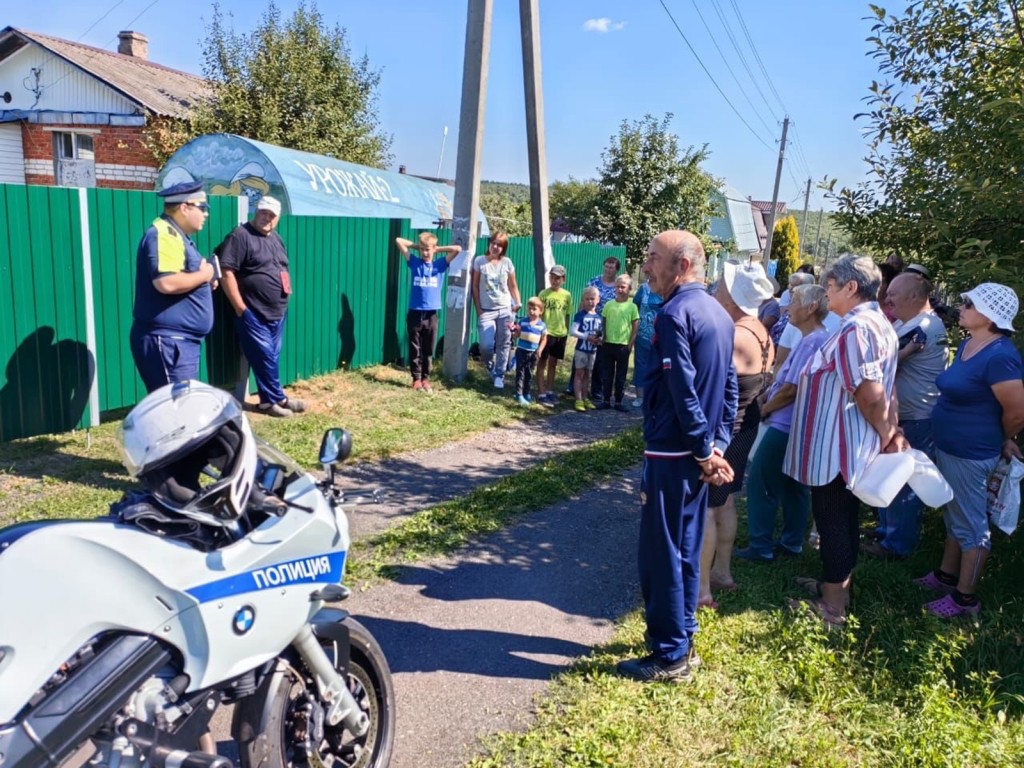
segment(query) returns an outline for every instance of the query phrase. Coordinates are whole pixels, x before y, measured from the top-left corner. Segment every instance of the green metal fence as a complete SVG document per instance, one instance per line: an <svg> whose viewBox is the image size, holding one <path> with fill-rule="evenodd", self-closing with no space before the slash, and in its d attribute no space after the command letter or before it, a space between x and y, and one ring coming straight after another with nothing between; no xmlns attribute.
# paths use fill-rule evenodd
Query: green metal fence
<svg viewBox="0 0 1024 768"><path fill-rule="evenodd" d="M136 248L140 237L161 210L161 200L153 193L119 190L0 185L0 360L6 361L0 380L0 441L97 425L103 412L132 406L146 393L132 362L128 341L134 296ZM288 249L294 290L286 326L281 365L282 380L286 384L343 367L357 367L405 360L408 341L404 323L411 281L394 241L397 236L416 238L407 221L326 217L283 217L278 229ZM219 386L232 387L239 373L239 352L234 333L234 315L221 291L217 291L215 327L205 344L199 376ZM554 244L553 256L568 269L567 287L577 300L587 280L599 273L607 255L622 256L622 249L590 244ZM239 199L213 196L206 226L194 237L202 253L209 254L239 221ZM509 250L524 298L535 292L531 238L512 238ZM450 230L438 230L440 244L450 243ZM486 251L487 239L479 239L476 253Z"/></svg>

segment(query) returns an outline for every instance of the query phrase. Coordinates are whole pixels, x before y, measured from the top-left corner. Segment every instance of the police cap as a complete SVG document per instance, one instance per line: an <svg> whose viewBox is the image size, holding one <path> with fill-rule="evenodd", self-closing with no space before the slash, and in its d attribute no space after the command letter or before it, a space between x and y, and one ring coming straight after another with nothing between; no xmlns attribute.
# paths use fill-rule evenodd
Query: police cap
<svg viewBox="0 0 1024 768"><path fill-rule="evenodd" d="M156 193L163 198L166 204L182 203L198 198L205 199L205 194L203 191L203 185L201 181L189 181L168 186Z"/></svg>

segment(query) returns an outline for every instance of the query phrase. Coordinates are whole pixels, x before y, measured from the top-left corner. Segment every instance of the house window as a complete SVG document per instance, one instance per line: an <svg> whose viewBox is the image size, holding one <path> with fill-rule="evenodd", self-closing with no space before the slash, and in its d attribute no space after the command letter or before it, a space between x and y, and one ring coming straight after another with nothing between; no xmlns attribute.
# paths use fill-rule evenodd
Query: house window
<svg viewBox="0 0 1024 768"><path fill-rule="evenodd" d="M55 159L76 159L95 161L93 135L65 132L56 132L53 134Z"/></svg>
<svg viewBox="0 0 1024 768"><path fill-rule="evenodd" d="M56 183L61 186L88 187L95 187L95 157L93 136L89 134L70 132L53 132L53 139Z"/></svg>

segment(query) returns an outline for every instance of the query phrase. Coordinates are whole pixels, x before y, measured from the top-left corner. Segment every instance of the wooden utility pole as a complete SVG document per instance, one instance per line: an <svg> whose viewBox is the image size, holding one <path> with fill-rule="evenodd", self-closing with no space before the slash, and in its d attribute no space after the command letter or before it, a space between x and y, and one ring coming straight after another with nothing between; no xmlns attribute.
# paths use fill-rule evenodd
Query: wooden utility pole
<svg viewBox="0 0 1024 768"><path fill-rule="evenodd" d="M538 0L520 0L520 14L527 131L529 172L536 288L535 293L539 294L546 286L546 275L554 263L550 241L543 95Z"/></svg>
<svg viewBox="0 0 1024 768"><path fill-rule="evenodd" d="M764 262L767 270L767 265L771 258L771 250L779 189L784 162L784 156L788 130L789 119L787 115L784 120L777 167L772 198L770 215L767 225L767 240L764 255Z"/></svg>
<svg viewBox="0 0 1024 768"><path fill-rule="evenodd" d="M802 218L800 229L800 234L801 238L805 238L809 203L809 198L811 182L811 178L808 178L805 193L805 197Z"/></svg>
<svg viewBox="0 0 1024 768"><path fill-rule="evenodd" d="M475 253L478 226L477 215L479 200L480 172L493 0L468 0L465 53L460 115L453 222L453 243L462 247L462 252L449 269L443 365L445 376L460 382L467 373L470 270Z"/></svg>

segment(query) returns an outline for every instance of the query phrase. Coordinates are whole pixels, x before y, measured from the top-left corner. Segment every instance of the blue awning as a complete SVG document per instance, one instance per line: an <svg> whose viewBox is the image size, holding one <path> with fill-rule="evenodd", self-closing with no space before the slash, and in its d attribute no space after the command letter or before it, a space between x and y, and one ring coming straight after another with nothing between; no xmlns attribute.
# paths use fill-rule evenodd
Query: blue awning
<svg viewBox="0 0 1024 768"><path fill-rule="evenodd" d="M282 201L282 214L305 216L333 216L402 219L409 219L413 228L428 229L450 223L453 217L454 188L444 184L338 160L331 157L288 149L229 134L209 134L194 139L172 155L158 175L157 189L186 180L201 180L209 195L247 195L252 212L260 196L270 195ZM481 236L490 234L485 219L478 207Z"/></svg>

